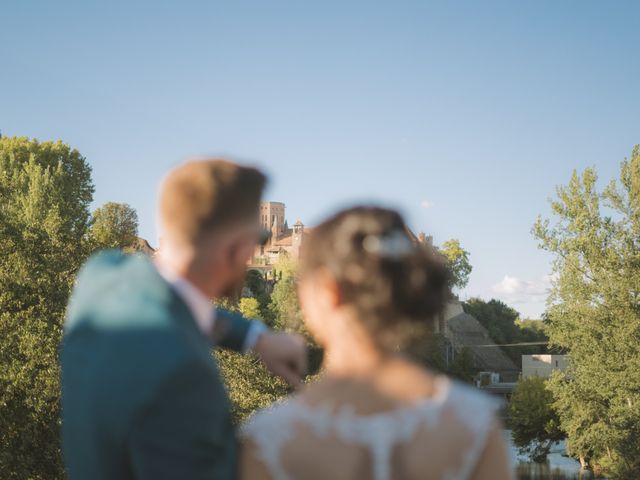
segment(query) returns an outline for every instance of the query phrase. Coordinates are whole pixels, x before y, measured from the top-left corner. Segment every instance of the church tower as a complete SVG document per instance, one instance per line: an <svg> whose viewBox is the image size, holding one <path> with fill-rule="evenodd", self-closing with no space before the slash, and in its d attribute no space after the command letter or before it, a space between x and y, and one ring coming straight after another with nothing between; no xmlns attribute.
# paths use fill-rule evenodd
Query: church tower
<svg viewBox="0 0 640 480"><path fill-rule="evenodd" d="M263 229L271 231L272 233L271 241L274 241L285 232L285 204L280 202L275 202L263 201L260 206L260 223Z"/></svg>
<svg viewBox="0 0 640 480"><path fill-rule="evenodd" d="M299 220L293 225L292 240L292 254L295 258L299 258L300 248L302 243L304 232L304 227L303 223Z"/></svg>

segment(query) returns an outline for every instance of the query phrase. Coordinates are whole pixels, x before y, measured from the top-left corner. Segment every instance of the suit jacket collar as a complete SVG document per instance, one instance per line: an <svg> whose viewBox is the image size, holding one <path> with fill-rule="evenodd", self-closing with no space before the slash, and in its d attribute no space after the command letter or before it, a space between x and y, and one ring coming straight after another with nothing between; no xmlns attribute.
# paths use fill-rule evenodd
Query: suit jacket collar
<svg viewBox="0 0 640 480"><path fill-rule="evenodd" d="M155 265L160 275L173 289L187 306L196 323L204 335L211 336L214 329L216 310L212 302L198 289L192 284L169 268L161 264L157 263Z"/></svg>

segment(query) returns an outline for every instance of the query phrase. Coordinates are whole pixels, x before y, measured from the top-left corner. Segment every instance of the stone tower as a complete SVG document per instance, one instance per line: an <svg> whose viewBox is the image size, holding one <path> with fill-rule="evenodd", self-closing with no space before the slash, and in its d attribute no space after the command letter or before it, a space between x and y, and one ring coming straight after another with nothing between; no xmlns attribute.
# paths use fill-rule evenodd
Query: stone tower
<svg viewBox="0 0 640 480"><path fill-rule="evenodd" d="M301 248L304 232L304 224L298 219L293 226L292 239L292 254L294 258L299 258L300 246Z"/></svg>
<svg viewBox="0 0 640 480"><path fill-rule="evenodd" d="M280 202L268 202L261 202L260 209L260 221L261 225L264 229L272 231L272 241L277 239L278 236L284 233L285 229L285 204Z"/></svg>

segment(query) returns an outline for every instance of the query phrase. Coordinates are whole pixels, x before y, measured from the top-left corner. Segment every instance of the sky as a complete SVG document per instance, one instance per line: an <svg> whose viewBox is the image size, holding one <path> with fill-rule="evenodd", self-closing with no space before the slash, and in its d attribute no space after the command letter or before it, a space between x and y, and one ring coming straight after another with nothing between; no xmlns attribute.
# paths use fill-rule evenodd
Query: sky
<svg viewBox="0 0 640 480"><path fill-rule="evenodd" d="M573 170L595 166L603 183L616 176L618 166L640 139L640 39L637 26L640 1L561 1L441 1L289 1L41 1L3 2L1 11L0 130L4 135L63 141L78 149L93 167L94 208L108 201L127 202L138 211L141 235L157 246L154 206L158 183L166 171L190 156L222 155L264 168L271 177L266 199L285 202L289 221L313 225L343 206L366 202L399 208L413 230L430 233L437 245L456 237L469 253L474 272L460 297L500 298L528 317L539 317L544 310L552 257L538 249L530 230L538 215L550 216L549 201L558 185L567 183Z"/></svg>

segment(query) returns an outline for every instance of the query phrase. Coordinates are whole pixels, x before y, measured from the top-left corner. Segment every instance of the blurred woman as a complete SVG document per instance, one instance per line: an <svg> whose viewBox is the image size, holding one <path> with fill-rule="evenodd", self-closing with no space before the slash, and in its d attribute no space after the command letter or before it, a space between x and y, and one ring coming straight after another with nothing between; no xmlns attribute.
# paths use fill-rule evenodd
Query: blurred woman
<svg viewBox="0 0 640 480"><path fill-rule="evenodd" d="M243 442L240 459L240 478L253 480L322 479L408 480L421 479L454 479L499 480L511 478L500 425L495 416L497 402L473 388L436 374L404 357L399 348L415 332L430 324L443 310L449 298L448 273L443 261L431 246L416 244L407 235L404 220L397 212L380 208L358 207L341 212L314 229L304 246L301 257L299 289L300 303L308 330L325 351L322 378L287 400L254 415L242 430Z"/></svg>

